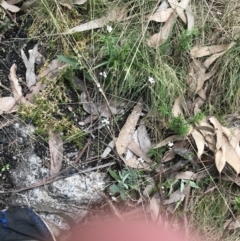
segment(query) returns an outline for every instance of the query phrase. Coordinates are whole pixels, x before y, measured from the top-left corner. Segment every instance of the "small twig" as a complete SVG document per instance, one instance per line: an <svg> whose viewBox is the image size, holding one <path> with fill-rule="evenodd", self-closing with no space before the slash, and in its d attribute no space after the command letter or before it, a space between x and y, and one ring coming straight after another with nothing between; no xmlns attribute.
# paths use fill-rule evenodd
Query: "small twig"
<svg viewBox="0 0 240 241"><path fill-rule="evenodd" d="M91 138L88 138L87 142L80 152L79 152L77 157L74 162L74 164L77 164L81 158L83 154L87 148L90 144L91 142Z"/></svg>

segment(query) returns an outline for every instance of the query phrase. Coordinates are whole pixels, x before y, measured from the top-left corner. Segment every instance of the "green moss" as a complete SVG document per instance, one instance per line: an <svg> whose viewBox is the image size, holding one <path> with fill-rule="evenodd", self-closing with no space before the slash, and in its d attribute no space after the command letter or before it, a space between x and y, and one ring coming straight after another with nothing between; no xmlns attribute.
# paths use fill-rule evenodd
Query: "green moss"
<svg viewBox="0 0 240 241"><path fill-rule="evenodd" d="M47 140L49 131L57 131L63 133L62 137L64 141L70 142L71 141L77 144L78 147L81 148L84 134L75 124L72 120L71 116L67 116L66 113L61 112L59 108L59 104L66 103L70 101L66 94L66 88L63 82L59 82L57 83L51 82L47 88L36 97L34 99L32 104L25 105L21 104L19 111L21 118L24 120L30 119L36 128L36 133L43 138Z"/></svg>

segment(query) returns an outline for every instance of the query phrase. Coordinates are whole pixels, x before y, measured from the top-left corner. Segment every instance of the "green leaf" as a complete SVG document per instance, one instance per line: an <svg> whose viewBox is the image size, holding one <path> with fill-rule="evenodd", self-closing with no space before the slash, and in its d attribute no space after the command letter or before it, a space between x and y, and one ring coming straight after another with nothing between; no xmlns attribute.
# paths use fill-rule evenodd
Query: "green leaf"
<svg viewBox="0 0 240 241"><path fill-rule="evenodd" d="M180 188L180 192L183 192L184 186L185 184L183 178L181 181Z"/></svg>
<svg viewBox="0 0 240 241"><path fill-rule="evenodd" d="M119 187L115 184L114 184L110 186L109 189L110 193L113 195L119 193L120 193Z"/></svg>
<svg viewBox="0 0 240 241"><path fill-rule="evenodd" d="M199 187L195 182L191 181L189 183L191 187L198 189Z"/></svg>
<svg viewBox="0 0 240 241"><path fill-rule="evenodd" d="M57 55L57 58L61 61L66 63L72 66L73 68L78 69L79 69L79 64L77 60L75 58L69 57L62 55Z"/></svg>
<svg viewBox="0 0 240 241"><path fill-rule="evenodd" d="M108 171L111 176L117 181L120 181L121 179L116 172L110 169Z"/></svg>

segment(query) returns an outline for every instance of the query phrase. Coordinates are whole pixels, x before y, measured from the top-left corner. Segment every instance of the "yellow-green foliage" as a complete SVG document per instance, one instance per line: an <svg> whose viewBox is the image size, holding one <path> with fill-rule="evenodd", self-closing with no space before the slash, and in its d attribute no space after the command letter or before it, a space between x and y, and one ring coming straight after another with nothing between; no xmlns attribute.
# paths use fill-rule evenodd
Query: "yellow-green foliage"
<svg viewBox="0 0 240 241"><path fill-rule="evenodd" d="M83 132L77 127L72 119L72 116L61 112L59 106L64 105L70 101L70 100L66 94L66 86L61 81L56 83L56 81L51 80L47 87L43 92L39 93L37 97L35 97L33 103L25 105L23 103L20 107L19 113L23 119L30 119L36 128L36 133L46 139L48 138L48 134L50 130L57 131L63 133L62 140L68 141L72 141L76 143L80 148L82 145Z"/></svg>

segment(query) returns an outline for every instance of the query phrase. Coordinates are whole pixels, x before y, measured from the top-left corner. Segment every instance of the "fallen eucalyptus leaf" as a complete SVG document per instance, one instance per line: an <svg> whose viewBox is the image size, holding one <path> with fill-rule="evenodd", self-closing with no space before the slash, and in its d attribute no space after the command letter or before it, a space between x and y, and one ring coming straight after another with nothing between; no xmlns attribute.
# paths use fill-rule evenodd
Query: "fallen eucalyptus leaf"
<svg viewBox="0 0 240 241"><path fill-rule="evenodd" d="M20 8L14 5L9 4L9 3L4 0L2 0L0 4L0 6L2 6L5 10L9 10L11 12L15 13L20 11Z"/></svg>
<svg viewBox="0 0 240 241"><path fill-rule="evenodd" d="M81 32L94 29L101 28L105 26L110 22L117 21L121 21L125 16L125 9L120 8L116 8L110 12L108 16L93 20L75 27L70 29L65 32L65 34L72 34L76 32Z"/></svg>
<svg viewBox="0 0 240 241"><path fill-rule="evenodd" d="M205 140L202 134L196 130L193 130L191 134L194 140L197 147L197 151L198 149L197 154L198 158L200 159L204 151L204 148Z"/></svg>
<svg viewBox="0 0 240 241"><path fill-rule="evenodd" d="M29 53L29 59L27 59L27 57L24 52L22 48L21 51L21 55L24 63L27 70L26 71L26 80L28 88L30 88L32 86L36 83L35 66L35 61L37 57L38 53L38 47L36 44L32 52Z"/></svg>
<svg viewBox="0 0 240 241"><path fill-rule="evenodd" d="M198 176L199 175L190 171L186 171L184 172L180 172L176 174L175 179L181 179L192 180L196 180Z"/></svg>
<svg viewBox="0 0 240 241"><path fill-rule="evenodd" d="M49 141L50 159L51 164L50 167L50 175L54 175L58 173L61 169L62 168L63 154L63 142L61 137L59 133L51 131L49 135Z"/></svg>
<svg viewBox="0 0 240 241"><path fill-rule="evenodd" d="M161 11L157 11L153 14L148 17L149 22L150 21L161 22L166 22L173 12L173 9L171 8L169 8Z"/></svg>
<svg viewBox="0 0 240 241"><path fill-rule="evenodd" d="M22 89L18 81L16 74L17 67L16 64L13 64L10 69L10 73L8 77L11 83L11 87L15 101L18 101L25 102L25 98L24 98L22 93Z"/></svg>
<svg viewBox="0 0 240 241"><path fill-rule="evenodd" d="M15 106L16 102L14 98L15 97L3 97L1 98L0 99L0 114L6 113L10 113L15 112L17 111L18 107L16 104Z"/></svg>
<svg viewBox="0 0 240 241"><path fill-rule="evenodd" d="M116 149L119 155L122 156L126 151L129 144L132 140L132 137L134 133L136 126L143 108L142 103L140 100L134 108L133 108L132 112L128 117L125 123L120 132L116 142L115 145L116 145Z"/></svg>
<svg viewBox="0 0 240 241"><path fill-rule="evenodd" d="M140 148L143 152L143 153L147 154L151 147L151 142L147 132L146 126L144 124L140 124L137 130L137 136Z"/></svg>
<svg viewBox="0 0 240 241"><path fill-rule="evenodd" d="M216 137L217 140L216 145L216 149L219 150L222 146L223 140L222 142L223 137L222 130L222 126L218 120L214 117L210 117L212 118L209 118L209 120L213 125L215 129Z"/></svg>
<svg viewBox="0 0 240 241"><path fill-rule="evenodd" d="M165 42L168 38L170 34L175 21L175 15L176 14L172 13L161 29L160 32L153 35L148 39L148 45L151 47L157 48L158 47Z"/></svg>
<svg viewBox="0 0 240 241"><path fill-rule="evenodd" d="M222 149L219 149L215 154L215 164L219 173L221 173L223 169L224 168L226 163L225 152L222 151Z"/></svg>
<svg viewBox="0 0 240 241"><path fill-rule="evenodd" d="M201 47L197 46L194 46L190 51L190 56L196 58L202 57L218 53L224 51L229 48L229 44L225 44L223 45L219 45L205 46Z"/></svg>

